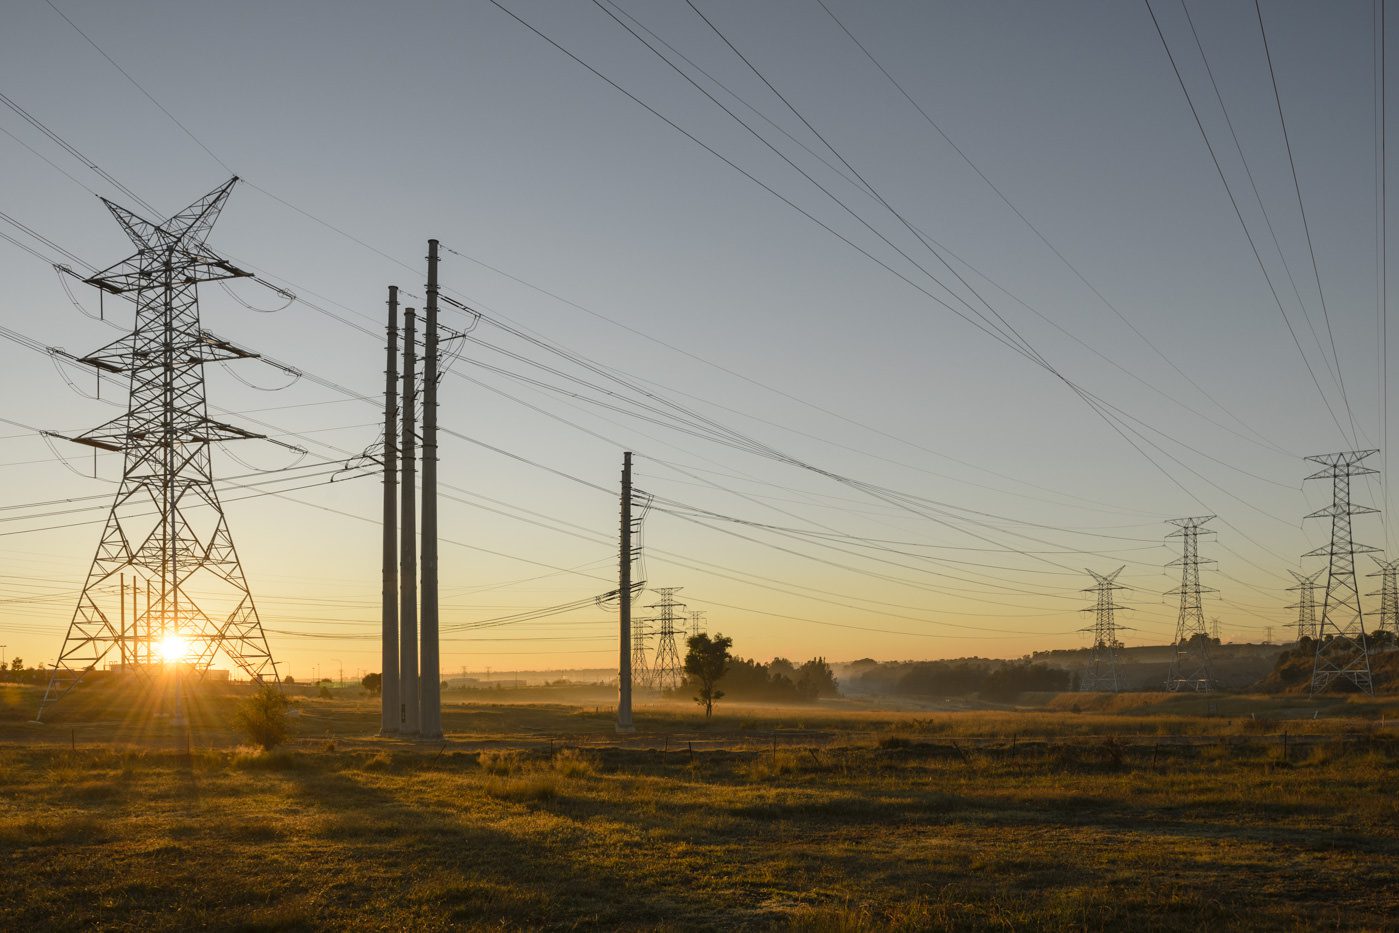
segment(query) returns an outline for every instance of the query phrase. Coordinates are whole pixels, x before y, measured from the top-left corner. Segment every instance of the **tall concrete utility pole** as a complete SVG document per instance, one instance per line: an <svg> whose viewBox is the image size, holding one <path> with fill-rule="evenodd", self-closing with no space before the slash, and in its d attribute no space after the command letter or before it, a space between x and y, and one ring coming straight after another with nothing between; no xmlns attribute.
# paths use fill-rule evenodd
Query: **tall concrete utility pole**
<svg viewBox="0 0 1399 933"><path fill-rule="evenodd" d="M619 694L616 731L620 733L630 733L635 731L632 712L631 623L631 611L632 519L631 515L632 495L632 452L628 451L624 455L621 484L619 574L618 604L619 608Z"/></svg>
<svg viewBox="0 0 1399 933"><path fill-rule="evenodd" d="M1355 515L1375 513L1377 509L1353 504L1350 495L1350 478L1377 473L1362 462L1378 450L1361 450L1319 455L1305 458L1324 467L1305 479L1330 479L1333 484L1333 503L1306 516L1331 518L1330 544L1315 549L1304 556L1328 556L1327 583L1317 639L1311 688L1312 692L1327 689L1336 679L1347 679L1366 694L1374 694L1363 615L1355 569L1355 554L1376 552L1376 548L1355 543L1352 534L1352 520Z"/></svg>
<svg viewBox="0 0 1399 933"><path fill-rule="evenodd" d="M415 427L417 398L416 383L416 338L414 309L408 307L405 314L404 347L403 351L402 434L401 450L402 466L400 497L401 519L400 542L400 644L399 648L400 680L400 734L415 735L420 732L417 630L416 488L416 448Z"/></svg>
<svg viewBox="0 0 1399 933"><path fill-rule="evenodd" d="M396 286L389 286L383 458L384 476L383 503L382 582L381 717L381 734L388 735L398 733L401 719L399 679L399 661L397 491L398 457L398 298Z"/></svg>
<svg viewBox="0 0 1399 933"><path fill-rule="evenodd" d="M424 737L439 739L442 735L439 635L437 499L437 403L438 363L438 241L432 238L428 242L428 275L426 289L426 335L424 377L423 451L422 477L423 489L421 536L422 540L421 617L421 732Z"/></svg>

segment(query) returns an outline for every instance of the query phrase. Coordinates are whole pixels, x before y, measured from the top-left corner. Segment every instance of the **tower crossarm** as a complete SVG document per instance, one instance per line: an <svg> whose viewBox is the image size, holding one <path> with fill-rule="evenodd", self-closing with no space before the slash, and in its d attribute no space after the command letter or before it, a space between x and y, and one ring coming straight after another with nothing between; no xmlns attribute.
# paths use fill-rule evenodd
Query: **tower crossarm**
<svg viewBox="0 0 1399 933"><path fill-rule="evenodd" d="M1184 593L1217 593L1218 589L1202 586L1191 586L1187 587L1180 587L1164 592L1163 595L1168 596L1178 596Z"/></svg>
<svg viewBox="0 0 1399 933"><path fill-rule="evenodd" d="M1310 456L1304 458L1325 468L1305 477L1305 480L1331 478L1339 474L1349 476L1376 474L1378 471L1363 464L1363 460L1379 452L1377 449L1348 451Z"/></svg>
<svg viewBox="0 0 1399 933"><path fill-rule="evenodd" d="M1370 514L1376 514L1380 511L1376 508L1350 503L1343 505L1334 504L1326 506L1304 516L1304 518L1315 518Z"/></svg>
<svg viewBox="0 0 1399 933"><path fill-rule="evenodd" d="M123 415L96 428L74 437L51 432L44 432L49 436L105 450L120 451L132 445L167 446L164 440L148 432L133 428L131 415ZM182 445L200 445L238 440L263 440L300 452L301 448L234 425L203 417L195 419L186 427L175 434L174 443Z"/></svg>
<svg viewBox="0 0 1399 933"><path fill-rule="evenodd" d="M1377 553L1382 549L1373 546L1352 542L1350 546L1350 554ZM1331 545L1324 545L1302 554L1303 557L1328 557L1332 554Z"/></svg>
<svg viewBox="0 0 1399 933"><path fill-rule="evenodd" d="M169 252L169 264L180 269L179 284L188 285L203 282L212 282L238 278L250 277L254 274L234 266L224 259L202 252L196 252L175 248ZM82 280L110 294L119 295L139 292L150 287L151 273L150 265L143 265L144 256L140 253Z"/></svg>
<svg viewBox="0 0 1399 933"><path fill-rule="evenodd" d="M1188 564L1192 566L1202 566L1206 565L1217 564L1217 560L1206 558L1202 558L1195 556L1188 558L1178 558L1168 562L1164 566L1170 567L1179 566L1184 566Z"/></svg>
<svg viewBox="0 0 1399 933"><path fill-rule="evenodd" d="M126 374L164 364L151 351L138 348L136 334L128 334L89 354L78 356L58 347L48 347L49 355L110 374ZM218 362L249 359L261 359L261 354L239 346L204 330L180 352L179 360L181 364L195 366Z"/></svg>

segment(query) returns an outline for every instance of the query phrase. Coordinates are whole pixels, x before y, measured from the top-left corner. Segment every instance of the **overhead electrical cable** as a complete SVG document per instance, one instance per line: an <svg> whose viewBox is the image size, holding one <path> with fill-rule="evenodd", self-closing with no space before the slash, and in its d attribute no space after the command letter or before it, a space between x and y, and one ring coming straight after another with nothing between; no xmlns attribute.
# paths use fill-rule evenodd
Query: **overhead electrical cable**
<svg viewBox="0 0 1399 933"><path fill-rule="evenodd" d="M1345 430L1317 376L1309 358L1302 346L1246 222L1193 100L1187 88L1172 51L1149 0L1143 0L1163 49L1166 53L1201 137L1204 142L1231 205L1244 233L1276 306L1321 399L1344 441L1354 443L1354 438L1347 438Z"/></svg>
<svg viewBox="0 0 1399 933"><path fill-rule="evenodd" d="M829 17L927 123L1076 278L1125 324L1160 358L1205 398L1268 446L1274 446L1246 421L1235 415L1173 361L1128 317L1112 302L1061 251L1036 224L1031 221L944 130L904 87L834 13L824 0L817 0Z"/></svg>

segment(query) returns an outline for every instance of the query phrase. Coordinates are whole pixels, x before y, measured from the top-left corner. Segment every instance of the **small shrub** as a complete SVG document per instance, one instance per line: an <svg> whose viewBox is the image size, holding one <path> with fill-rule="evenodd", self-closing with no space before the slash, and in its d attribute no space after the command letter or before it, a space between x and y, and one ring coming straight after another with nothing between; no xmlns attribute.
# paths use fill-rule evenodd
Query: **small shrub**
<svg viewBox="0 0 1399 933"><path fill-rule="evenodd" d="M799 771L802 766L801 756L795 751L785 749L774 752L764 752L741 769L749 780L765 780Z"/></svg>
<svg viewBox="0 0 1399 933"><path fill-rule="evenodd" d="M234 770L285 771L306 769L309 764L308 760L289 749L281 749L256 751L245 747L234 751L228 761L228 767Z"/></svg>
<svg viewBox="0 0 1399 933"><path fill-rule="evenodd" d="M565 748L556 753L552 761L553 770L560 775L567 777L587 777L596 773L596 765L592 758L580 750Z"/></svg>
<svg viewBox="0 0 1399 933"><path fill-rule="evenodd" d="M392 756L386 752L380 751L369 757L362 762L360 766L360 770L371 771L384 771L391 770L394 760Z"/></svg>
<svg viewBox="0 0 1399 933"><path fill-rule="evenodd" d="M558 796L557 776L543 773L535 773L523 776L502 776L490 778L484 786L485 793L492 798L514 803L540 802L553 799Z"/></svg>
<svg viewBox="0 0 1399 933"><path fill-rule="evenodd" d="M289 701L275 685L263 684L255 693L240 704L235 714L235 727L242 735L267 752L284 743L290 736Z"/></svg>
<svg viewBox="0 0 1399 933"><path fill-rule="evenodd" d="M523 764L523 753L517 749L487 749L480 752L478 756L478 762L482 769L492 774L505 775L513 774L521 769Z"/></svg>

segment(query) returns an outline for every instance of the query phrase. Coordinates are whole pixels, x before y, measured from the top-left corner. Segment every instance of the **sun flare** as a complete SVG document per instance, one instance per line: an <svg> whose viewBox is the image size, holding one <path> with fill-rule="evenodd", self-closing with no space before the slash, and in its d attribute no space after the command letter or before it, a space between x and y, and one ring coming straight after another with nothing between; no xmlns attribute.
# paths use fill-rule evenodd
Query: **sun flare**
<svg viewBox="0 0 1399 933"><path fill-rule="evenodd" d="M170 663L184 661L188 659L190 644L188 640L177 634L165 635L159 644L157 650L163 662Z"/></svg>

